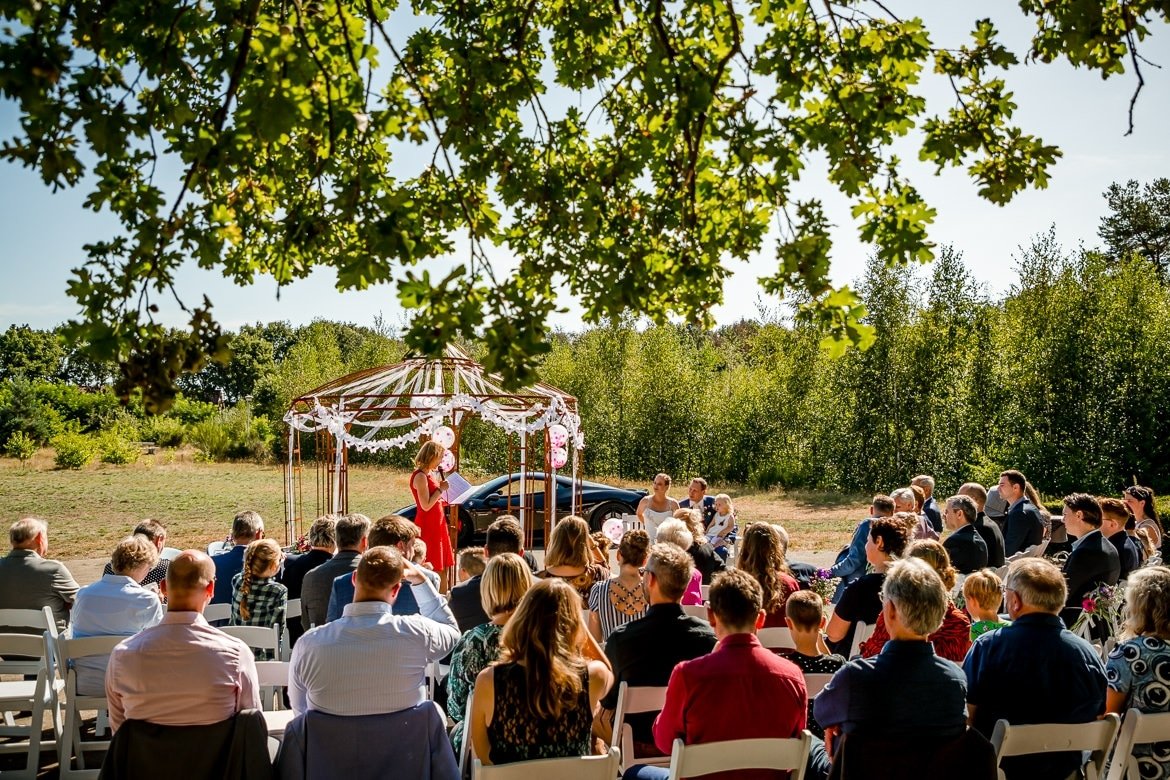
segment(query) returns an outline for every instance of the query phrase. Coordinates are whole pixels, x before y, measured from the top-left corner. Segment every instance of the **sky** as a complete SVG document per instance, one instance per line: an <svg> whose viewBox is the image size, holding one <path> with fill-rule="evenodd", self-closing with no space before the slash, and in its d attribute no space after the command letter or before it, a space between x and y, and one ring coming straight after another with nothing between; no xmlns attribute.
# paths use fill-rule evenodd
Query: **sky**
<svg viewBox="0 0 1170 780"><path fill-rule="evenodd" d="M1170 26L1156 23L1140 52L1155 64L1143 66L1146 84L1137 104L1134 133L1126 137L1128 104L1136 82L1131 73L1107 79L1062 64L1031 64L1012 70L1005 78L1017 101L1016 124L1063 150L1046 190L1026 190L1003 208L982 200L964 171L949 170L936 177L932 167L918 163L910 145L898 153L912 182L938 214L929 236L939 245L953 244L990 297L1003 296L1016 280L1015 255L1037 235L1054 226L1058 240L1067 248L1098 245L1097 226L1106 209L1102 194L1111 183L1170 176ZM83 208L86 186L53 194L32 170L0 162L0 268L6 282L0 286L0 330L16 323L47 329L77 315L77 307L65 293L71 270L83 263L82 245L114 235L118 225L108 214L96 214ZM333 273L323 269L280 290L269 277L248 288L240 288L215 273L192 267L181 270L176 285L185 301L199 302L205 294L214 302L213 314L227 328L258 321L287 320L299 325L320 317L371 326L377 316L393 327L405 321L392 283L359 292L337 292ZM1001 31L1001 41L1022 58L1033 26L1010 0L983 0L977 5L955 0L907 0L885 4L901 17L922 16L936 46L961 45L977 17L990 17ZM838 285L858 279L871 250L859 241L845 200L817 174L813 164L797 194L822 198L835 229L832 275ZM763 296L756 279L771 272L770 250L759 257L737 262L724 290L724 303L713 310L719 325L755 315L758 305L773 311L779 301ZM552 324L567 331L581 328L580 307L565 294ZM950 106L944 86L928 78L922 85L931 112ZM10 138L18 128L15 104L0 101L0 139ZM435 261L433 277L453 262ZM507 256L497 258L502 270L510 267Z"/></svg>

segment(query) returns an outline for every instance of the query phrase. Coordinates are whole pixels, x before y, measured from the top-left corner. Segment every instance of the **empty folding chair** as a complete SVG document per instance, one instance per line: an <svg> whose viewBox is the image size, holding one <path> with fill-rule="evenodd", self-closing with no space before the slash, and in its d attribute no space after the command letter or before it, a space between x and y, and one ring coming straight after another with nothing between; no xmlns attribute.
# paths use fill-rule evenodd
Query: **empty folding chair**
<svg viewBox="0 0 1170 780"><path fill-rule="evenodd" d="M595 756L545 759L518 762L494 766L484 766L479 759L474 760L472 780L535 780L535 778L555 778L555 780L612 780L618 774L618 750L612 747L607 755Z"/></svg>
<svg viewBox="0 0 1170 780"><path fill-rule="evenodd" d="M997 767L1007 757L1057 752L1089 751L1091 755L1086 770L1086 780L1097 780L1102 774L1106 757L1119 729L1120 719L1116 713L1110 713L1100 720L1087 723L1075 724L1051 723L1043 724L1013 725L1002 719L997 721L990 740L996 752ZM998 776L1003 780L1006 776L1001 768Z"/></svg>
<svg viewBox="0 0 1170 780"><path fill-rule="evenodd" d="M635 755L633 732L631 727L626 721L627 715L660 712L664 706L666 691L666 687L636 686L632 687L624 680L620 685L614 716L612 745L621 746L620 761L620 768L623 773L631 766L637 764L644 764L656 766L668 766L669 757L639 757Z"/></svg>
<svg viewBox="0 0 1170 780"><path fill-rule="evenodd" d="M97 778L99 767L87 768L84 755L85 751L106 751L110 741L102 739L83 741L81 736L82 710L103 711L107 709L107 700L104 694L83 696L77 691L77 671L74 663L77 659L107 656L126 637L118 636L97 636L74 639L58 638L56 644L59 669L65 677L65 714L62 735L58 742L58 755L61 778ZM77 769L73 769L75 757Z"/></svg>
<svg viewBox="0 0 1170 780"><path fill-rule="evenodd" d="M271 658L275 659L279 658L279 637L276 627L250 626L221 626L220 630L243 641L252 649L265 651L271 654Z"/></svg>
<svg viewBox="0 0 1170 780"><path fill-rule="evenodd" d="M20 753L26 756L24 775L35 778L38 769L41 749L53 749L59 736L60 713L54 658L46 653L46 645L53 640L43 632L39 635L23 634L0 634L0 658L18 656L36 660L0 661L0 674L13 674L12 668L25 670L15 673L22 676L33 673L30 665L36 663L35 680L10 680L0 682L0 711L9 712L31 712L30 725L24 726L13 723L0 726L0 737L17 737L18 741L6 740L0 743L0 753ZM42 741L41 736L45 709L53 713L54 740Z"/></svg>
<svg viewBox="0 0 1170 780"><path fill-rule="evenodd" d="M693 778L718 772L758 769L790 770L790 780L802 780L807 767L812 737L809 731L805 730L798 737L787 739L749 739L690 745L685 745L681 739L674 740L670 764L670 779Z"/></svg>
<svg viewBox="0 0 1170 780"><path fill-rule="evenodd" d="M1131 708L1125 714L1116 743L1109 760L1108 780L1141 780L1142 776L1137 758L1132 754L1135 746L1170 740L1170 713L1146 714Z"/></svg>
<svg viewBox="0 0 1170 780"><path fill-rule="evenodd" d="M262 709L267 711L283 710L283 700L282 689L288 686L290 664L285 661L257 661L256 666L258 679L261 695Z"/></svg>

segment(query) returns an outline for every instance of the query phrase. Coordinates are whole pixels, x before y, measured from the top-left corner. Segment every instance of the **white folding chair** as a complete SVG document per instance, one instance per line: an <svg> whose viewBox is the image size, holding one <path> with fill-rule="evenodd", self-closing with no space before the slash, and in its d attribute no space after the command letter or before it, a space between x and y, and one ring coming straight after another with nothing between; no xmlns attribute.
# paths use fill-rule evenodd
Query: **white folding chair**
<svg viewBox="0 0 1170 780"><path fill-rule="evenodd" d="M103 751L108 749L110 742L106 740L83 741L81 736L82 710L105 711L108 705L105 695L83 696L77 693L77 672L72 662L82 658L107 655L126 638L122 636L97 636L74 639L58 637L56 641L57 658L60 671L65 675L65 714L62 736L58 741L58 756L61 778L97 778L99 768L86 768L84 751ZM72 768L75 757L77 769Z"/></svg>
<svg viewBox="0 0 1170 780"><path fill-rule="evenodd" d="M204 609L203 616L208 623L213 623L222 620L230 620L231 616L231 605L226 603L217 603L215 604L208 604Z"/></svg>
<svg viewBox="0 0 1170 780"><path fill-rule="evenodd" d="M0 630L9 629L35 629L28 635L39 636L41 632L51 629L56 633L56 624L50 608L46 607L40 609L0 609ZM38 659L28 661L4 661L2 669L4 674L34 675L40 670L41 663Z"/></svg>
<svg viewBox="0 0 1170 780"><path fill-rule="evenodd" d="M834 675L832 674L805 674L804 679L806 684L807 696L810 701L825 688Z"/></svg>
<svg viewBox="0 0 1170 780"><path fill-rule="evenodd" d="M208 556L213 556L230 550L234 546L231 542L220 540L208 544L206 551Z"/></svg>
<svg viewBox="0 0 1170 780"><path fill-rule="evenodd" d="M698 618L706 622L709 620L708 611L707 607L704 605L681 605L683 610L684 614Z"/></svg>
<svg viewBox="0 0 1170 780"><path fill-rule="evenodd" d="M282 689L288 686L290 665L285 661L256 661L258 683L261 694L262 709L268 711L283 710L283 702Z"/></svg>
<svg viewBox="0 0 1170 780"><path fill-rule="evenodd" d="M35 680L18 680L0 681L0 710L6 713L28 711L32 714L28 726L19 725L7 718L5 725L0 726L0 737L17 737L19 741L0 741L0 753L20 753L26 755L25 769L21 774L28 777L36 777L42 749L53 749L60 736L60 719L58 689L54 655L46 649L53 641L47 630L39 635L25 634L0 634L0 658L11 656L22 656L36 660ZM41 739L43 719L46 708L52 712L54 738L46 741ZM0 673L12 675L11 668L28 670L33 661L0 661ZM21 677L34 672L19 671Z"/></svg>
<svg viewBox="0 0 1170 780"><path fill-rule="evenodd" d="M795 649L795 643L790 630L786 627L772 627L768 628L762 628L757 631L757 636L761 644L764 648L772 650L781 649Z"/></svg>
<svg viewBox="0 0 1170 780"><path fill-rule="evenodd" d="M288 620L292 618L301 618L302 614L302 602L300 598L295 598L287 601L283 622L281 626L281 660L287 661L291 660L291 643L288 626Z"/></svg>
<svg viewBox="0 0 1170 780"><path fill-rule="evenodd" d="M674 740L670 763L670 780L698 777L718 772L758 769L789 770L791 780L803 780L808 760L812 737L810 731L804 730L799 737L787 739L749 739L690 745L685 745L681 739Z"/></svg>
<svg viewBox="0 0 1170 780"><path fill-rule="evenodd" d="M274 659L279 658L279 635L276 627L252 626L222 626L220 630L243 641L254 650L261 650L271 652Z"/></svg>
<svg viewBox="0 0 1170 780"><path fill-rule="evenodd" d="M607 755L595 756L543 759L517 762L495 766L484 766L478 758L473 763L472 780L533 780L537 778L556 778L556 780L613 780L618 772L618 750L612 747Z"/></svg>
<svg viewBox="0 0 1170 780"><path fill-rule="evenodd" d="M636 514L622 514L621 518L623 529L623 533L630 530L638 529L645 530L645 523L638 518Z"/></svg>
<svg viewBox="0 0 1170 780"><path fill-rule="evenodd" d="M710 585L700 585L701 592L701 596L704 604L707 604L709 600Z"/></svg>
<svg viewBox="0 0 1170 780"><path fill-rule="evenodd" d="M1114 748L1110 757L1107 780L1142 780L1137 760L1133 755L1133 748L1138 745L1167 741L1170 737L1170 713L1146 714L1131 708L1125 715Z"/></svg>
<svg viewBox="0 0 1170 780"><path fill-rule="evenodd" d="M869 639L876 629L876 623L871 625L858 621L855 626L853 642L848 657L851 658L860 655L862 643Z"/></svg>
<svg viewBox="0 0 1170 780"><path fill-rule="evenodd" d="M666 687L637 686L631 687L624 681L620 684L614 717L612 745L621 745L620 760L620 771L624 773L633 764L644 764L656 766L668 766L669 756L640 758L634 755L634 742L632 728L625 722L627 715L662 711L665 701Z"/></svg>
<svg viewBox="0 0 1170 780"><path fill-rule="evenodd" d="M466 777L466 773L468 761L475 759L473 748L471 741L470 725L472 714L473 695L468 695L464 716L462 738L458 759L459 774L460 778Z"/></svg>
<svg viewBox="0 0 1170 780"><path fill-rule="evenodd" d="M997 756L997 766L1006 757L1065 751L1090 751L1091 755L1086 770L1086 780L1097 780L1102 774L1106 757L1119 729L1120 719L1116 713L1109 713L1100 720L1078 724L1048 723L1044 724L1012 725L1002 719L997 721L991 737L991 742ZM1000 768L999 779L1005 780L1006 776Z"/></svg>
<svg viewBox="0 0 1170 780"><path fill-rule="evenodd" d="M166 546L160 552L159 558L166 560L173 560L183 551L178 548Z"/></svg>

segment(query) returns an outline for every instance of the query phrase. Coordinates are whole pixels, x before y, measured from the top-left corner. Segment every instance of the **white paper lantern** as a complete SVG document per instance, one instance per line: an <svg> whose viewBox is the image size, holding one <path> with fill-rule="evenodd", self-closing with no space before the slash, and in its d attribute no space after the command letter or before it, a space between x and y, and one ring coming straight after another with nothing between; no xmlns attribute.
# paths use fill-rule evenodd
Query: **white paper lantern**
<svg viewBox="0 0 1170 780"><path fill-rule="evenodd" d="M443 425L434 430L431 436L432 440L436 442L445 448L451 448L455 442L455 432L449 426Z"/></svg>

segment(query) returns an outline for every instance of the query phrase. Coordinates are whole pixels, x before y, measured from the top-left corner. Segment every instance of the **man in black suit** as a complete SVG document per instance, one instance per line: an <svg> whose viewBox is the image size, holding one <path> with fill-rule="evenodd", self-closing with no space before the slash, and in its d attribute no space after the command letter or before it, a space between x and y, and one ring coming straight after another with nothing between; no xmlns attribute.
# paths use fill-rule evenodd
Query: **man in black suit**
<svg viewBox="0 0 1170 780"><path fill-rule="evenodd" d="M1078 616L1085 596L1099 586L1117 584L1120 572L1120 560L1116 549L1101 532L1102 517L1099 502L1088 494L1071 494L1063 499L1064 506L1063 513L1064 524L1069 533L1077 538L1062 570L1068 585L1066 608L1062 615L1067 625Z"/></svg>
<svg viewBox="0 0 1170 780"><path fill-rule="evenodd" d="M288 589L288 600L301 599L303 579L308 572L332 558L336 548L336 515L329 514L316 519L310 527L306 537L311 548L304 553L286 558L282 571L277 579ZM304 624L299 616L287 618L290 646L295 645L296 641L304 632Z"/></svg>
<svg viewBox="0 0 1170 780"><path fill-rule="evenodd" d="M931 525L935 531L941 533L943 529L943 518L938 505L934 497L935 481L933 477L928 475L918 475L911 480L911 485L917 486L923 490L925 499L921 512L926 515Z"/></svg>
<svg viewBox="0 0 1170 780"><path fill-rule="evenodd" d="M1127 507L1121 500L1113 498L1103 498L1098 500L1101 508L1102 518L1101 532L1118 552L1120 567L1119 579L1124 579L1139 566L1140 554L1135 541L1126 533L1126 524L1130 517Z"/></svg>
<svg viewBox="0 0 1170 780"><path fill-rule="evenodd" d="M326 625L329 604L334 579L344 574L349 574L356 570L361 555L368 548L371 519L357 512L338 517L335 530L338 549L333 557L308 572L303 578L301 591L302 607L302 623L310 627Z"/></svg>
<svg viewBox="0 0 1170 780"><path fill-rule="evenodd" d="M1040 512L1026 497L1027 481L1024 475L1016 470L1008 470L1001 473L998 486L1000 496L1010 502L1003 534L1005 542L1005 555L1009 557L1043 541L1045 526L1044 519Z"/></svg>
<svg viewBox="0 0 1170 780"><path fill-rule="evenodd" d="M483 609L481 601L481 588L482 574L477 574L450 591L448 605L455 617L461 632L465 632L476 626L489 622L489 618ZM512 518L504 516L494 521L487 530L484 552L486 560L493 556L509 552L523 556L523 532L519 522Z"/></svg>
<svg viewBox="0 0 1170 780"><path fill-rule="evenodd" d="M943 517L947 529L951 532L944 542L944 546L949 554L952 564L961 574L969 574L988 566L988 551L986 543L976 530L973 524L977 515L977 509L974 501L967 496L957 495L946 499Z"/></svg>
<svg viewBox="0 0 1170 780"><path fill-rule="evenodd" d="M990 519L986 514L984 510L988 494L987 490L979 483L969 482L961 486L958 493L973 500L977 509L976 519L973 525L976 531L987 545L988 559L987 565L996 568L1006 565L1004 540L999 524Z"/></svg>

